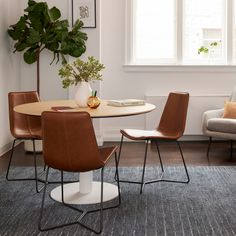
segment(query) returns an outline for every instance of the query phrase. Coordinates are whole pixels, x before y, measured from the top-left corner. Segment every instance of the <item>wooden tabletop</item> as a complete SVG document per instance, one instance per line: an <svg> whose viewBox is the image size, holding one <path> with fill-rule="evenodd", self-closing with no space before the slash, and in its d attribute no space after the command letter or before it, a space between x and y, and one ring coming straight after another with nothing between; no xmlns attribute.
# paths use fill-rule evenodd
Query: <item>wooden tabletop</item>
<svg viewBox="0 0 236 236"><path fill-rule="evenodd" d="M66 106L73 107L73 109L67 110L65 111L74 112L85 111L89 113L92 118L118 117L123 116L128 116L142 114L147 113L155 109L155 105L147 103L144 105L135 106L119 107L111 106L107 105L107 101L105 100L101 101L101 102L100 106L96 109L86 108L78 108L74 100L56 100L54 101L44 101L19 105L14 107L14 111L18 112L18 113L37 116L41 116L42 112L45 111L52 111L51 107L55 107Z"/></svg>

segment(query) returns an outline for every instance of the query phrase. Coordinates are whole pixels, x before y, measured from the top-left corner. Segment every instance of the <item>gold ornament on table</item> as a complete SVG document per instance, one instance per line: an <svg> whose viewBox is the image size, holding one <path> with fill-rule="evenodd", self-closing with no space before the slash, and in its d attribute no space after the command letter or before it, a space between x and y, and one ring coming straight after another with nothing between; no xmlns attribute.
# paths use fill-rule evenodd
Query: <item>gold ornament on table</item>
<svg viewBox="0 0 236 236"><path fill-rule="evenodd" d="M97 92L98 91L92 91L92 96L89 97L87 101L87 104L89 108L95 109L99 106L101 102L99 98L96 96Z"/></svg>

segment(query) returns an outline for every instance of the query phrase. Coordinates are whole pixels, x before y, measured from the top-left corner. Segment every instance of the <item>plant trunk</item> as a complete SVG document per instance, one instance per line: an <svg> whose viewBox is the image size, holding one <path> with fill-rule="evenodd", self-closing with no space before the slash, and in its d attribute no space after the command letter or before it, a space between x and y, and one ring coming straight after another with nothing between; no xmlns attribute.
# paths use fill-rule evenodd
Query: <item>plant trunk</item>
<svg viewBox="0 0 236 236"><path fill-rule="evenodd" d="M37 90L39 97L40 95L40 49L39 47L37 54Z"/></svg>

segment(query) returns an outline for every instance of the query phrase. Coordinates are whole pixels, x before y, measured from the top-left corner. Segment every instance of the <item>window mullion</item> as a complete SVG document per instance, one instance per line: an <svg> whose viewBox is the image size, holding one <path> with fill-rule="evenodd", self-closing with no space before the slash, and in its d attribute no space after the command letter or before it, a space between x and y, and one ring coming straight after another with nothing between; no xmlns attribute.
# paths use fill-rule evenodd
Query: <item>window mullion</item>
<svg viewBox="0 0 236 236"><path fill-rule="evenodd" d="M183 0L177 0L175 1L176 7L176 52L177 64L182 64L183 62Z"/></svg>
<svg viewBox="0 0 236 236"><path fill-rule="evenodd" d="M232 64L233 60L233 49L234 51L233 44L233 40L234 34L233 36L234 24L234 0L227 0L227 7L226 5L227 14L226 12L227 18L225 24L226 24L226 28L225 26L226 31L224 35L226 37L227 41L227 46L226 44L227 50L227 64Z"/></svg>
<svg viewBox="0 0 236 236"><path fill-rule="evenodd" d="M134 19L133 15L135 10L133 0L127 0L125 1L126 7L125 5L126 10L125 15L125 62L126 64L130 64L132 59L133 59L133 46L134 28L135 28L134 23Z"/></svg>

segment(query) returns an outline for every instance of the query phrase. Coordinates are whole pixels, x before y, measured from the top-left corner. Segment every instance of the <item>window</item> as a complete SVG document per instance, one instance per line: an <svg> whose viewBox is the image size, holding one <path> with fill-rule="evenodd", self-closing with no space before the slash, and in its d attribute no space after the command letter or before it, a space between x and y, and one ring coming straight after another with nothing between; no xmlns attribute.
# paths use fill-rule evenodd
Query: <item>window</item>
<svg viewBox="0 0 236 236"><path fill-rule="evenodd" d="M175 40L176 42L175 33L176 29L175 25L175 0L150 0L146 1L134 1L137 3L134 5L135 13L134 36L134 56L137 61L142 61L153 62L157 59L161 62L174 61L176 56L175 47ZM168 12L168 14L165 13Z"/></svg>
<svg viewBox="0 0 236 236"><path fill-rule="evenodd" d="M236 7L235 0L147 0L126 0L127 6L127 32L126 63L133 65L223 65L236 64Z"/></svg>

